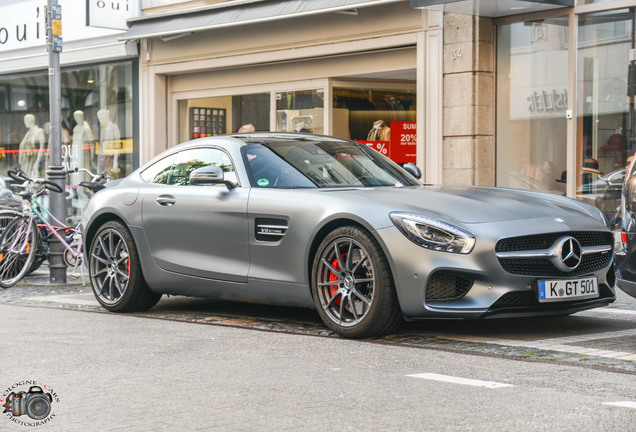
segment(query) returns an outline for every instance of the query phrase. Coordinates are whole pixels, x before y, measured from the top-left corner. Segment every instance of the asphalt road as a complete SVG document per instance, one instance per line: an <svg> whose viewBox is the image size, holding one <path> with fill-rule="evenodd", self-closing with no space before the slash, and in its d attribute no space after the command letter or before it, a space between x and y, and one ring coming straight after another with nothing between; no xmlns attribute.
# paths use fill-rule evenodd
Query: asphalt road
<svg viewBox="0 0 636 432"><path fill-rule="evenodd" d="M31 380L54 390L59 399L51 403L53 417L44 425L27 427L16 422L34 422L26 416L0 418L0 430L94 431L199 430L222 431L493 431L553 430L558 431L600 431L633 430L636 418L636 301L621 294L613 306L567 317L518 320L469 321L438 321L406 324L397 335L370 341L352 341L338 338L325 329L314 312L302 309L277 308L182 298L166 298L148 313L133 315L106 314L95 303L90 292L77 283L55 288L32 279L28 284L0 291L0 335L1 339L0 397L13 385Z"/></svg>

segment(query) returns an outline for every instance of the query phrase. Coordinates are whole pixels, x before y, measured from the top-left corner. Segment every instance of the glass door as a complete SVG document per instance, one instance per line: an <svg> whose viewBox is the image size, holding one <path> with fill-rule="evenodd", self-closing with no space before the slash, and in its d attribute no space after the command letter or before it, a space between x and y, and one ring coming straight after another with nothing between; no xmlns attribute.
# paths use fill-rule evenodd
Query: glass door
<svg viewBox="0 0 636 432"><path fill-rule="evenodd" d="M567 124L566 115L568 95L568 16L528 22L520 22L498 26L497 39L497 166L496 186L540 190L560 194L565 194L565 173L567 162Z"/></svg>
<svg viewBox="0 0 636 432"><path fill-rule="evenodd" d="M629 61L633 58L634 40L634 8L578 15L577 78L577 120L576 143L577 170L576 175L577 198L590 203L602 210L610 220L615 220L620 201L622 183L630 157L635 153L634 98L636 91L636 61Z"/></svg>

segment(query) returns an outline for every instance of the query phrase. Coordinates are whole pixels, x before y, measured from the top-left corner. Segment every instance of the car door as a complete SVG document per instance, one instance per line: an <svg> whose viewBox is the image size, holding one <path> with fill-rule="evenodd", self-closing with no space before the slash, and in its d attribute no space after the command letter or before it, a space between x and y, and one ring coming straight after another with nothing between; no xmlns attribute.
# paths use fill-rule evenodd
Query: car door
<svg viewBox="0 0 636 432"><path fill-rule="evenodd" d="M177 153L169 166L162 170L157 170L160 174L148 180L150 184L143 196L142 211L143 226L153 258L158 266L165 270L187 275L233 282L246 282L249 262L247 214L248 188L238 187L231 189L222 184L208 185L188 185L189 175L195 169L213 164L222 168L226 179L236 181L233 161L226 152L217 148L190 148Z"/></svg>

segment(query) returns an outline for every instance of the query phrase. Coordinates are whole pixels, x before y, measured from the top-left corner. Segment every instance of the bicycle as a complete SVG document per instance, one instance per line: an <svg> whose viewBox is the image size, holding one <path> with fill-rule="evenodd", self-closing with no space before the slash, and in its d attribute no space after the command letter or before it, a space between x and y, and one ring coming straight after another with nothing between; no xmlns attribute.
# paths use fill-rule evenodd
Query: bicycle
<svg viewBox="0 0 636 432"><path fill-rule="evenodd" d="M22 170L8 170L8 176L17 181L24 182L26 186L25 191L18 194L24 199L24 206L22 214L15 218L4 230L0 239L0 287L7 288L15 285L27 274L32 270L38 254L42 257L48 256L48 250L43 251L53 236L64 246L63 258L66 265L73 268L71 275L77 275L79 270L85 285L82 269L83 261L83 245L80 226L67 226L48 211L37 199L48 191L59 193L64 191L55 183L41 179L29 179Z"/></svg>

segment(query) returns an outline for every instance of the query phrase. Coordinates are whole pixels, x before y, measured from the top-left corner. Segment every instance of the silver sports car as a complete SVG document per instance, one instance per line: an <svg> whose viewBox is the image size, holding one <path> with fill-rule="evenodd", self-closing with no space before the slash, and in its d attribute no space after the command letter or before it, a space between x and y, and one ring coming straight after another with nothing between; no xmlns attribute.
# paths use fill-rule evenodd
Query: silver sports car
<svg viewBox="0 0 636 432"><path fill-rule="evenodd" d="M568 314L614 302L613 237L600 211L584 203L556 195L500 188L422 185L417 179L420 171L412 165L404 169L365 145L330 137L302 134L258 133L203 138L173 147L124 179L112 183L93 197L82 218L92 287L97 299L107 310L118 312L148 309L156 304L163 293L316 308L327 326L344 337L369 337L394 331L404 319L508 317L532 315Z"/></svg>

